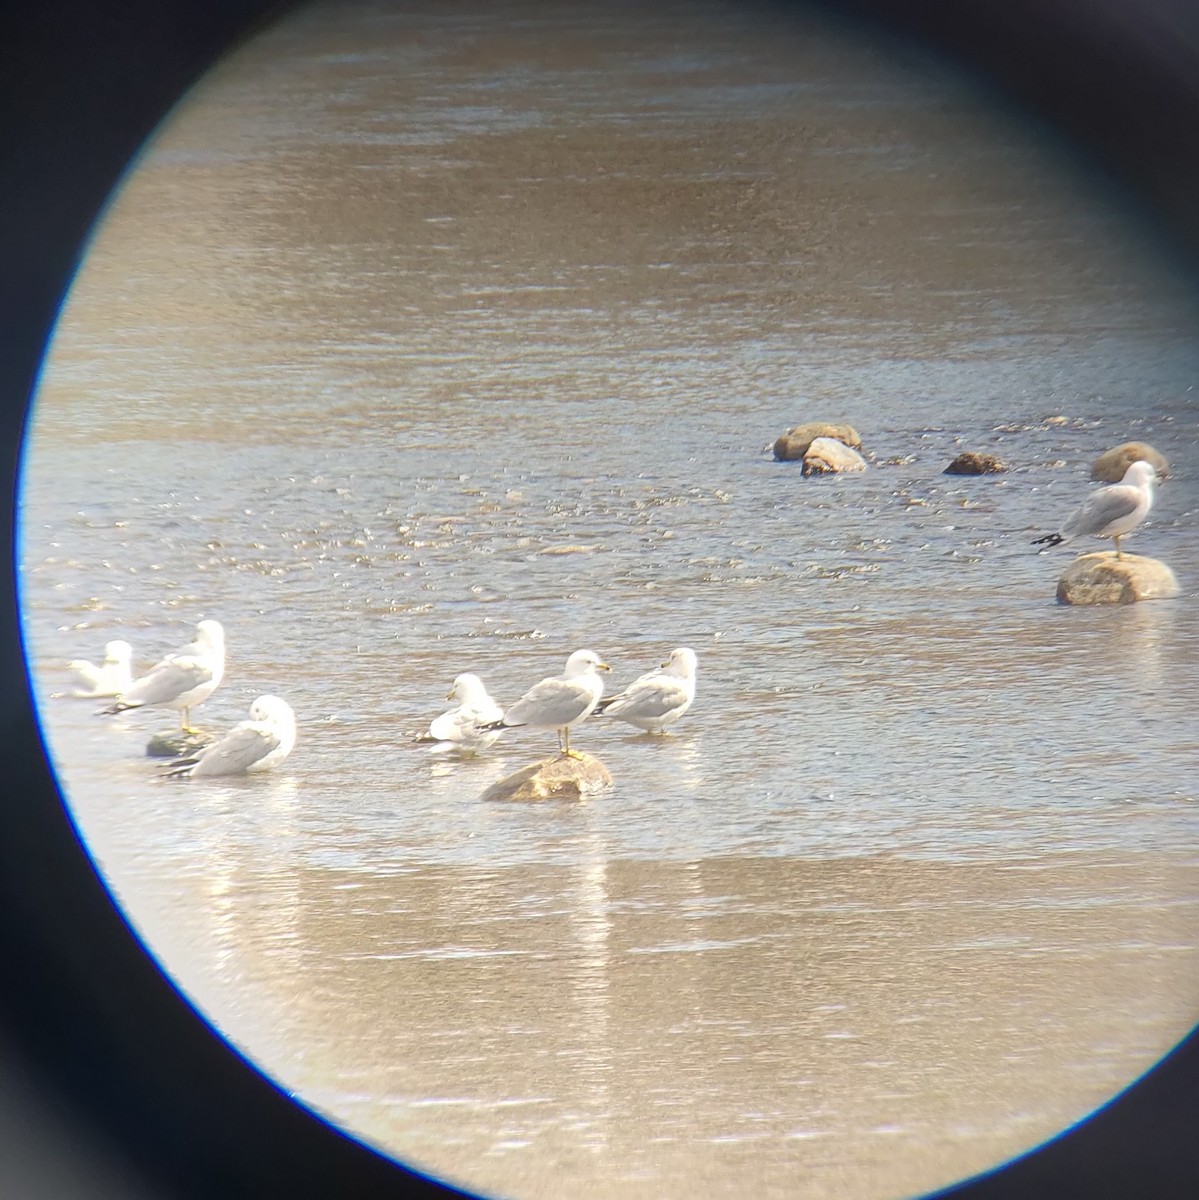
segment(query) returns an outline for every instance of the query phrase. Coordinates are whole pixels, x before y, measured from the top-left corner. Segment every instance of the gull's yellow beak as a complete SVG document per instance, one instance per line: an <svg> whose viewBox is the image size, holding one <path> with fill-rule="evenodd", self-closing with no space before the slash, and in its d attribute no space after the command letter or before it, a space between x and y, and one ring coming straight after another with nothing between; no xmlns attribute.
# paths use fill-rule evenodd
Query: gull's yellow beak
<svg viewBox="0 0 1199 1200"><path fill-rule="evenodd" d="M604 671L610 671L611 667L607 664L602 662L596 664L596 669Z"/></svg>
<svg viewBox="0 0 1199 1200"><path fill-rule="evenodd" d="M446 700L449 701L455 699L455 691L451 689L446 696Z"/></svg>

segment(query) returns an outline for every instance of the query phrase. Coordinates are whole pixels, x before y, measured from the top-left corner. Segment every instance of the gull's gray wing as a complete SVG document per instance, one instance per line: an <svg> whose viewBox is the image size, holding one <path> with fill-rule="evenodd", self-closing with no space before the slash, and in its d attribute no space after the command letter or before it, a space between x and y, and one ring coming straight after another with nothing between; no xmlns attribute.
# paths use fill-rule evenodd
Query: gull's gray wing
<svg viewBox="0 0 1199 1200"><path fill-rule="evenodd" d="M593 680L550 678L539 683L508 709L503 718L505 725L533 724L560 727L577 718L585 711L595 695Z"/></svg>
<svg viewBox="0 0 1199 1200"><path fill-rule="evenodd" d="M434 740L458 742L462 740L464 730L469 724L469 719L464 721L464 710L460 707L445 713L434 719L430 725L426 736Z"/></svg>
<svg viewBox="0 0 1199 1200"><path fill-rule="evenodd" d="M1130 485L1115 484L1092 493L1080 508L1069 517L1060 531L1066 537L1097 534L1113 522L1129 515L1143 502L1144 494L1140 489Z"/></svg>
<svg viewBox="0 0 1199 1200"><path fill-rule="evenodd" d="M210 776L240 774L269 754L280 745L280 737L263 724L255 722L242 722L214 744L204 749L197 755L198 761L191 774L195 776Z"/></svg>
<svg viewBox="0 0 1199 1200"><path fill-rule="evenodd" d="M146 675L135 681L121 696L121 702L130 706L162 704L169 703L195 688L211 681L213 677L212 663L206 658L172 656L159 663Z"/></svg>
<svg viewBox="0 0 1199 1200"><path fill-rule="evenodd" d="M435 718L427 730L427 736L439 741L463 742L478 737L483 726L500 721L504 714L497 705L489 704L483 709L467 704L463 704Z"/></svg>
<svg viewBox="0 0 1199 1200"><path fill-rule="evenodd" d="M436 740L442 741L461 742L471 737L483 722L478 711L463 705L436 718L429 727L429 735Z"/></svg>
<svg viewBox="0 0 1199 1200"><path fill-rule="evenodd" d="M69 663L68 667L76 677L77 689L87 688L93 695L103 679L103 668L97 666L86 660L76 660Z"/></svg>
<svg viewBox="0 0 1199 1200"><path fill-rule="evenodd" d="M689 700L688 692L681 682L669 676L659 675L654 677L636 681L620 696L613 698L605 708L606 715L647 720L655 720L679 708Z"/></svg>

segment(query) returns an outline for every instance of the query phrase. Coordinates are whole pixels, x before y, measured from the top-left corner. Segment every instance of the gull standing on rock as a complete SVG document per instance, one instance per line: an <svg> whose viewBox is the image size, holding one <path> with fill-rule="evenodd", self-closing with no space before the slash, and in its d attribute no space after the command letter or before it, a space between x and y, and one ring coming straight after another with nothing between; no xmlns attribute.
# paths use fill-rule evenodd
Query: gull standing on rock
<svg viewBox="0 0 1199 1200"><path fill-rule="evenodd" d="M1059 531L1033 540L1032 545L1044 544L1056 546L1085 535L1115 539L1116 558L1121 558L1120 540L1142 522L1151 508L1154 496L1153 489L1157 476L1155 466L1143 460L1138 460L1130 465L1119 483L1106 486L1095 491L1064 523Z"/></svg>
<svg viewBox="0 0 1199 1200"><path fill-rule="evenodd" d="M447 700L458 700L458 705L435 719L424 734L416 740L421 743L433 743L434 752L457 751L464 755L473 755L493 744L503 730L494 726L504 717L503 711L490 695L479 677L472 673L462 673L455 678Z"/></svg>
<svg viewBox="0 0 1199 1200"><path fill-rule="evenodd" d="M257 697L251 706L248 720L241 722L216 742L188 757L171 763L166 775L195 778L265 772L272 769L286 758L294 746L296 738L296 726L294 712L286 701L272 694Z"/></svg>
<svg viewBox="0 0 1199 1200"><path fill-rule="evenodd" d="M536 728L552 728L557 729L560 753L573 758L581 758L579 754L571 751L569 743L569 727L583 720L594 710L603 693L603 680L596 672L611 670L592 650L580 649L569 655L562 675L544 679L528 691L506 711L498 727L530 726Z"/></svg>
<svg viewBox="0 0 1199 1200"><path fill-rule="evenodd" d="M104 660L98 666L86 660L73 660L67 666L76 676L76 686L71 693L72 697L89 699L117 697L129 688L132 682L131 662L132 649L128 641L114 640L106 643Z"/></svg>
<svg viewBox="0 0 1199 1200"><path fill-rule="evenodd" d="M614 717L652 734L661 734L690 708L694 700L696 683L697 657L694 651L687 647L673 649L666 661L659 668L642 675L620 694L600 701L595 710L598 714Z"/></svg>
<svg viewBox="0 0 1199 1200"><path fill-rule="evenodd" d="M122 692L114 705L101 711L103 715L116 714L133 708L162 706L178 709L181 715L181 730L188 733L196 732L189 726L189 709L207 699L221 682L225 661L224 631L220 623L214 620L204 620L198 623L195 640L164 658Z"/></svg>

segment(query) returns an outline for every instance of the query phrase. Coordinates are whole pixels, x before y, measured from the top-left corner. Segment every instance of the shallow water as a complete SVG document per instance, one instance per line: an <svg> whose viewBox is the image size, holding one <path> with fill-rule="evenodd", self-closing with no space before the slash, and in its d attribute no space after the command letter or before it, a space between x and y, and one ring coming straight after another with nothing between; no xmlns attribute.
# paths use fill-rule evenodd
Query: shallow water
<svg viewBox="0 0 1199 1200"><path fill-rule="evenodd" d="M313 7L289 19L222 66L150 146L108 214L65 309L34 413L24 471L21 570L27 643L50 748L84 838L147 944L223 1033L302 1100L389 1152L450 1179L507 1196L644 1196L911 1195L994 1165L1077 1120L1144 1071L1194 1024L1199 1001L1196 471L1196 302L1111 198L943 68L819 24L719 6L687 11L464 3L423 12ZM699 700L668 738L593 719L571 739L610 766L615 789L584 804L483 805L486 785L554 748L552 734L513 731L477 762L438 761L407 744L440 711L453 676L473 668L506 703L584 644L603 654L618 688L683 643L700 654ZM194 717L227 728L265 691L287 696L300 717L298 749L274 776L226 783L160 781L141 751L168 716L95 717L95 704L52 698L69 685L64 664L125 636L144 668L208 616L227 626L228 681ZM1069 547L1038 556L1028 544L1080 502L1096 454L1133 437L1168 455L1174 474L1128 548L1168 560L1184 587L1179 599L1115 609L1065 609L1052 599ZM768 452L785 427L821 416L857 425L872 465L863 475L808 480ZM962 448L998 452L1014 469L978 479L940 473Z"/></svg>

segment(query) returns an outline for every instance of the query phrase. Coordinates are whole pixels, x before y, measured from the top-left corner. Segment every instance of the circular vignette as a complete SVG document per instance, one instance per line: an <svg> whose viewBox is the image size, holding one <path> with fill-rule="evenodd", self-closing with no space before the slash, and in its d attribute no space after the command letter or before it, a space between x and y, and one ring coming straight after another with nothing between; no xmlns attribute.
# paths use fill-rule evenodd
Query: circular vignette
<svg viewBox="0 0 1199 1200"><path fill-rule="evenodd" d="M332 1195L453 1194L397 1168L293 1104L217 1038L157 969L115 910L67 821L40 743L21 658L13 578L4 593L6 731L2 744L9 795L0 813L0 941L8 968L0 995L0 1091L27 1123L0 1135L14 1142L0 1153L12 1192L30 1195ZM218 55L293 6L260 0L224 0L206 5L150 0L113 18L85 3L58 0L21 15L10 30L6 70L9 184L4 193L5 451L15 477L22 421L48 334L88 231L130 158L171 105ZM848 0L825 8L924 41L972 68L1059 128L1139 202L1194 270L1199 238L1188 219L1199 168L1194 142L1175 133L1199 118L1199 16L1181 0L1158 0L1132 12L1113 0L1041 2L967 9L949 3ZM1081 1125L998 1171L941 1193L969 1200L1071 1193L1193 1195L1199 1185L1199 1149L1190 1135L1198 1115L1199 1039L1193 1034L1152 1072ZM14 518L10 488L5 525L11 541Z"/></svg>
<svg viewBox="0 0 1199 1200"><path fill-rule="evenodd" d="M377 1155L290 1100L218 1037L162 974L118 912L73 832L42 745L23 663L14 577L14 492L5 492L8 577L0 620L5 649L3 767L8 786L0 812L0 952L6 965L0 1000L0 1190L10 1195L67 1197L457 1195ZM13 16L3 69L7 173L3 202L3 307L6 342L2 442L9 479L17 477L23 426L48 338L93 224L142 144L179 98L221 56L293 6L276 0L218 0L210 4L152 0L112 15L83 2L57 0Z"/></svg>

